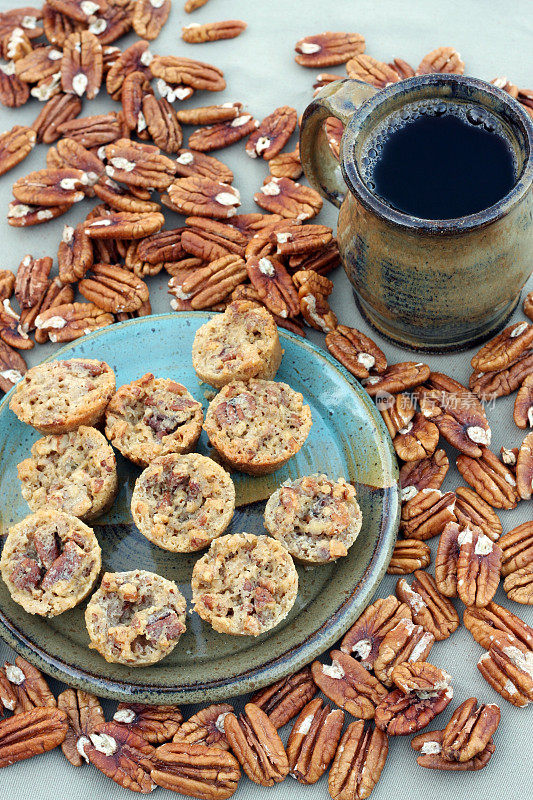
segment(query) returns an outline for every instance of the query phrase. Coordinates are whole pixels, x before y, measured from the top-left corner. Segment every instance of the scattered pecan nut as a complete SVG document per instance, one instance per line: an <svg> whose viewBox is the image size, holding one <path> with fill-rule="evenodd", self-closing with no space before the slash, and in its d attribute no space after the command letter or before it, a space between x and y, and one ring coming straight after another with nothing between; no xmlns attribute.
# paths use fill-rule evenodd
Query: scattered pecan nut
<svg viewBox="0 0 533 800"><path fill-rule="evenodd" d="M169 282L169 293L174 295L176 301L183 301L190 302L190 307L194 309L200 309L209 307L226 299L240 283L244 282L247 276L245 263L242 258L232 255L228 255L214 261L203 267L191 270L180 270ZM173 299L170 304L175 310L179 310L178 305Z"/></svg>
<svg viewBox="0 0 533 800"><path fill-rule="evenodd" d="M2 175L14 167L27 157L35 145L37 139L35 131L31 128L26 126L16 125L9 130L0 134L0 175Z"/></svg>
<svg viewBox="0 0 533 800"><path fill-rule="evenodd" d="M154 56L150 63L150 71L155 78L160 78L171 84L183 84L197 90L214 91L220 91L226 88L226 83L224 79L222 70L210 64L179 56Z"/></svg>
<svg viewBox="0 0 533 800"><path fill-rule="evenodd" d="M435 640L434 636L419 625L415 625L408 617L399 621L386 635L380 645L373 669L376 676L388 689L393 685L392 673L395 667L405 662L410 663L426 660Z"/></svg>
<svg viewBox="0 0 533 800"><path fill-rule="evenodd" d="M195 44L235 38L245 31L247 24L240 20L225 20L219 22L199 24L193 23L183 27L181 37L184 41L191 44Z"/></svg>
<svg viewBox="0 0 533 800"><path fill-rule="evenodd" d="M459 617L452 603L440 593L432 576L425 572L418 570L414 572L415 579L410 587L405 578L400 578L396 587L396 592L399 599L411 609L413 621L432 633L437 641L441 641L449 637L459 627Z"/></svg>
<svg viewBox="0 0 533 800"><path fill-rule="evenodd" d="M97 726L95 730L88 735L79 739L77 747L79 752L85 760L89 761L105 775L123 787L137 792L150 793L155 787L150 776L153 755L155 751L152 745L136 732L126 726L111 722L107 722Z"/></svg>
<svg viewBox="0 0 533 800"><path fill-rule="evenodd" d="M131 312L137 310L142 304L148 300L149 294L148 285L137 276L117 265L94 264L90 276L82 279L78 286L80 292L88 301L93 303L104 311L111 313L122 312Z"/></svg>
<svg viewBox="0 0 533 800"><path fill-rule="evenodd" d="M453 521L449 521L445 526L440 536L437 551L435 563L435 579L438 590L446 597L457 597L457 565L460 551L459 536L469 531L469 527L462 530L460 525Z"/></svg>
<svg viewBox="0 0 533 800"><path fill-rule="evenodd" d="M416 75L428 74L429 73L463 74L465 65L455 48L449 47L439 47L429 53L422 59L416 71Z"/></svg>
<svg viewBox="0 0 533 800"><path fill-rule="evenodd" d="M0 65L0 103L4 106L11 108L17 108L25 104L30 96L30 89L28 84L20 79L15 73L15 61L10 61L6 64Z"/></svg>
<svg viewBox="0 0 533 800"><path fill-rule="evenodd" d="M282 727L301 711L304 706L311 701L317 692L317 687L312 677L310 667L306 667L298 672L286 678L282 679L252 695L251 701L265 712L274 726L278 728Z"/></svg>
<svg viewBox="0 0 533 800"><path fill-rule="evenodd" d="M477 699L472 697L462 703L455 711L442 733L442 756L451 761L465 762L474 758L484 751L488 745L499 724L501 715L499 707L493 704L477 706Z"/></svg>
<svg viewBox="0 0 533 800"><path fill-rule="evenodd" d="M228 184L232 184L234 177L233 172L224 164L219 160L211 156L208 156L201 152L188 149L178 149L178 156L175 161L176 163L176 174L180 177L188 177L194 175L199 175L206 178Z"/></svg>
<svg viewBox="0 0 533 800"><path fill-rule="evenodd" d="M8 345L0 339L0 391L7 392L20 380L27 370L27 365L20 353Z"/></svg>
<svg viewBox="0 0 533 800"><path fill-rule="evenodd" d="M472 759L464 762L451 761L443 757L441 753L443 732L442 730L420 733L411 740L411 746L415 751L420 753L417 759L419 766L431 769L450 771L476 771L483 768L487 765L495 751L494 741L490 740L485 749Z"/></svg>
<svg viewBox="0 0 533 800"><path fill-rule="evenodd" d="M175 153L179 151L183 140L183 136L181 126L177 119L175 110L169 102L164 98L157 100L152 94L146 94L143 99L142 104L142 111L146 124L147 130L155 145L161 149L168 153ZM174 163L174 174L176 171L176 166Z"/></svg>
<svg viewBox="0 0 533 800"><path fill-rule="evenodd" d="M501 548L481 531L481 529L473 527L465 529L459 532L457 539L459 550L457 558L457 594L466 606L486 606L492 599L498 587L502 557Z"/></svg>
<svg viewBox="0 0 533 800"><path fill-rule="evenodd" d="M228 751L229 747L224 730L224 722L225 716L233 711L233 707L228 704L215 704L202 709L188 719L174 735L173 741L194 745L199 744Z"/></svg>
<svg viewBox="0 0 533 800"><path fill-rule="evenodd" d="M347 632L341 642L341 650L351 655L361 663L368 670L372 669L382 642L387 634L403 619L411 619L411 613L407 605L400 603L394 595L389 595L388 597L379 599L367 607Z"/></svg>
<svg viewBox="0 0 533 800"><path fill-rule="evenodd" d="M250 258L246 263L247 274L252 284L256 289L260 299L271 312L283 318L295 317L300 311L300 305L298 295L292 279L279 259L268 256Z"/></svg>
<svg viewBox="0 0 533 800"><path fill-rule="evenodd" d="M296 181L301 177L303 170L300 158L299 145L297 145L296 150L289 152L282 152L272 158L269 162L269 169L272 176L279 178L285 177Z"/></svg>
<svg viewBox="0 0 533 800"><path fill-rule="evenodd" d="M63 206L81 201L85 197L84 190L88 182L88 177L83 171L76 169L65 168L61 169L43 169L29 174L17 180L13 186L13 196L21 203L36 204L48 207L53 206Z"/></svg>
<svg viewBox="0 0 533 800"><path fill-rule="evenodd" d="M31 331L35 330L35 342L42 343L48 341L48 333L36 329L35 322L37 316L52 308L65 304L74 302L74 291L71 285L63 285L59 278L54 278L49 284L48 288L44 293L38 303L34 306L21 312L20 322L22 330L27 333Z"/></svg>
<svg viewBox="0 0 533 800"><path fill-rule="evenodd" d="M168 18L171 8L171 0L137 0L134 6L132 21L132 26L136 34L143 39L152 40L157 38Z"/></svg>
<svg viewBox="0 0 533 800"><path fill-rule="evenodd" d="M500 461L495 454L487 448L482 448L482 458L475 458L462 454L457 458L456 463L458 470L469 485L492 507L504 509L511 509L515 507L519 499L515 477L509 468Z"/></svg>
<svg viewBox="0 0 533 800"><path fill-rule="evenodd" d="M334 650L330 654L332 661L331 666L315 660L311 667L313 678L321 691L340 708L344 709L354 716L363 719L373 719L376 707L387 693L385 687L356 660L342 651Z"/></svg>
<svg viewBox="0 0 533 800"><path fill-rule="evenodd" d="M86 737L95 730L97 726L105 722L103 711L98 698L81 690L66 689L58 697L57 702L58 708L65 712L68 720L68 728L66 736L61 746L64 755L73 766L78 767L83 764L84 759L78 749L78 742L81 737Z"/></svg>
<svg viewBox="0 0 533 800"><path fill-rule="evenodd" d="M187 227L182 231L181 242L184 252L208 262L212 261L227 255L232 254L244 257L246 237L233 227L220 221L202 217L190 217L186 219Z"/></svg>
<svg viewBox="0 0 533 800"><path fill-rule="evenodd" d="M470 378L469 385L472 391L482 400L490 402L501 396L506 396L510 394L520 387L526 377L533 369L533 351L529 350L524 352L512 365L505 369L493 372L486 373L482 372L474 372Z"/></svg>
<svg viewBox="0 0 533 800"><path fill-rule="evenodd" d="M520 498L524 500L531 500L533 492L533 432L530 432L524 439L519 449L516 465L516 488Z"/></svg>
<svg viewBox="0 0 533 800"><path fill-rule="evenodd" d="M431 373L426 385L417 390L422 413L436 424L442 436L457 449L469 456L477 458L482 454L481 446L489 446L491 439L491 430L483 406L476 397L461 384L442 373Z"/></svg>
<svg viewBox="0 0 533 800"><path fill-rule="evenodd" d="M72 341L93 331L107 326L114 321L112 314L103 312L100 308L92 303L72 302L62 305L54 306L42 312L34 321L38 332L46 333L51 342L55 343L59 342L64 343Z"/></svg>
<svg viewBox="0 0 533 800"><path fill-rule="evenodd" d="M239 762L233 755L225 750L200 744L191 744L177 741L159 746L152 757L153 766L151 772L151 778L155 785L189 796L214 800L226 800L235 793L240 777Z"/></svg>
<svg viewBox="0 0 533 800"><path fill-rule="evenodd" d="M533 650L533 629L522 620L507 609L492 601L486 607L482 608L473 607L464 609L463 621L465 626L480 645L488 651L493 643L502 648L511 645L526 652Z"/></svg>
<svg viewBox="0 0 533 800"><path fill-rule="evenodd" d="M46 256L42 258L35 259L30 255L26 255L22 260L17 270L15 285L15 295L19 304L22 309L30 308L38 303L47 289L49 284L48 277L52 267L52 259Z"/></svg>
<svg viewBox="0 0 533 800"><path fill-rule="evenodd" d="M255 130L260 123L249 114L240 114L232 119L198 129L191 134L188 141L189 147L195 151L208 152L226 147L239 141L247 136Z"/></svg>
<svg viewBox="0 0 533 800"><path fill-rule="evenodd" d="M513 416L516 426L522 429L533 428L533 372L527 375L518 392L515 400Z"/></svg>
<svg viewBox="0 0 533 800"><path fill-rule="evenodd" d="M295 109L289 106L283 106L278 108L265 118L251 135L246 143L245 150L248 155L253 158L261 157L268 162L281 151L291 136L297 124L297 114Z"/></svg>
<svg viewBox="0 0 533 800"><path fill-rule="evenodd" d="M232 750L247 776L254 782L263 786L272 786L276 783L284 780L290 770L286 752L274 726L265 713L253 703L247 703L244 712L238 716L230 712L224 719L224 728L226 737Z"/></svg>
<svg viewBox="0 0 533 800"><path fill-rule="evenodd" d="M349 725L343 735L330 770L328 781L328 788L332 800L363 800L369 796L380 778L388 753L388 739L385 733L365 723L361 720L356 720Z"/></svg>
<svg viewBox="0 0 533 800"><path fill-rule="evenodd" d="M526 322L519 322L511 325L487 343L481 349L471 360L472 368L478 372L493 372L508 368L518 358L533 346L533 325Z"/></svg>
<svg viewBox="0 0 533 800"><path fill-rule="evenodd" d="M150 706L137 703L128 703L120 702L113 717L113 721L134 730L148 742L155 746L170 741L178 730L183 719L183 715L178 707L174 705L167 706L163 705Z"/></svg>
<svg viewBox="0 0 533 800"><path fill-rule="evenodd" d="M524 299L523 306L523 310L526 316L533 320L533 292L529 292Z"/></svg>
<svg viewBox="0 0 533 800"><path fill-rule="evenodd" d="M448 471L449 467L449 460L444 450L439 449L430 457L428 457L402 465L400 472L400 480L402 488L402 500L406 501L415 497L417 492L425 488L429 488L440 489Z"/></svg>
<svg viewBox="0 0 533 800"><path fill-rule="evenodd" d="M376 708L375 722L377 727L389 735L405 735L417 732L425 727L440 713L446 708L453 696L453 690L451 686L451 676L444 671L424 662L402 663L392 670L392 679L403 687L390 692Z"/></svg>
<svg viewBox="0 0 533 800"><path fill-rule="evenodd" d="M395 394L411 389L415 388L423 383L429 378L430 372L429 366L421 362L401 362L390 366L381 375L372 375L363 381L363 385L370 396L373 397L381 396L386 393Z"/></svg>
<svg viewBox="0 0 533 800"><path fill-rule="evenodd" d="M302 66L317 68L335 65L344 63L356 55L363 52L365 47L365 39L361 34L355 33L333 32L327 32L320 34L303 38L295 44L295 61Z"/></svg>
<svg viewBox="0 0 533 800"><path fill-rule="evenodd" d="M392 556L387 569L387 574L398 574L403 575L411 573L418 569L422 569L428 566L431 561L431 552L429 546L422 541L415 539L399 539L395 544Z"/></svg>
<svg viewBox="0 0 533 800"><path fill-rule="evenodd" d="M525 651L512 645L501 646L493 643L489 651L480 658L477 664L479 670L487 682L505 699L517 707L524 707L533 701L533 650Z"/></svg>
<svg viewBox="0 0 533 800"><path fill-rule="evenodd" d="M26 83L37 83L42 80L60 73L61 67L62 52L52 45L45 45L45 46L37 48L15 62L15 72L18 78Z"/></svg>
<svg viewBox="0 0 533 800"><path fill-rule="evenodd" d="M158 212L150 212L142 213L113 211L109 213L105 213L96 216L85 222L85 230L88 236L92 239L142 239L159 231L164 223L164 216Z"/></svg>
<svg viewBox="0 0 533 800"><path fill-rule="evenodd" d="M436 489L426 488L421 490L403 504L401 512L400 529L404 538L412 538L424 541L441 533L447 523L455 520L455 496L452 491L444 493Z"/></svg>
<svg viewBox="0 0 533 800"><path fill-rule="evenodd" d="M161 190L167 189L174 179L175 169L175 162L161 153L158 147L132 141L128 139L120 139L106 146L105 153L108 163L106 167L106 172L109 177L128 186L145 188L149 187Z"/></svg>
<svg viewBox="0 0 533 800"><path fill-rule="evenodd" d="M98 94L102 80L103 70L103 63L102 46L96 36L86 30L70 34L66 39L63 46L63 54L61 64L61 83L63 91L70 94L74 94L80 97L86 95L89 100L93 99Z"/></svg>
<svg viewBox="0 0 533 800"><path fill-rule="evenodd" d="M63 742L68 728L66 715L62 710L55 708L36 707L30 710L16 714L9 718L0 721L0 768L51 750Z"/></svg>
<svg viewBox="0 0 533 800"><path fill-rule="evenodd" d="M254 194L254 200L259 206L267 211L278 214L283 217L297 219L303 221L315 217L321 210L323 201L318 192L310 187L304 186L287 178L276 178L270 175L266 177L260 190Z"/></svg>
<svg viewBox="0 0 533 800"><path fill-rule="evenodd" d="M6 662L2 673L16 695L16 706L12 709L15 714L19 714L37 707L55 708L57 703L41 672L22 657L17 656L14 665Z"/></svg>
<svg viewBox="0 0 533 800"><path fill-rule="evenodd" d="M149 67L153 57L149 49L149 42L143 39L134 43L123 51L116 59L106 75L106 89L111 98L115 100L120 100L123 84L125 79L129 73L137 71L143 72L148 78L152 77Z"/></svg>
<svg viewBox="0 0 533 800"><path fill-rule="evenodd" d="M347 62L346 69L349 77L365 82L378 88L383 88L391 84L399 81L400 77L395 69L389 65L380 61L367 54L363 53L355 56Z"/></svg>
<svg viewBox="0 0 533 800"><path fill-rule="evenodd" d="M339 324L334 331L327 334L325 342L329 351L351 374L360 379L369 377L370 373L383 373L387 367L386 357L379 347L368 337L356 329Z"/></svg>
<svg viewBox="0 0 533 800"><path fill-rule="evenodd" d="M289 735L286 748L291 775L301 784L308 785L316 783L326 771L335 754L342 730L344 719L344 713L339 709L331 710L330 706L324 704L320 698L316 698L308 703L300 713Z"/></svg>
<svg viewBox="0 0 533 800"><path fill-rule="evenodd" d="M91 241L87 235L83 223L79 223L75 228L68 226L64 227L61 241L58 250L58 260L59 278L64 283L73 283L83 278L92 265L93 261L93 249Z"/></svg>
<svg viewBox="0 0 533 800"><path fill-rule="evenodd" d="M478 527L493 541L497 541L502 533L503 528L498 516L492 507L473 490L468 487L458 487L455 491L456 499L454 511L457 520L462 527L470 527L474 526Z"/></svg>
<svg viewBox="0 0 533 800"><path fill-rule="evenodd" d="M180 178L174 181L168 188L168 193L172 203L180 213L200 216L211 217L215 219L226 219L235 215L236 209L240 204L240 195L237 189L233 186L206 178L199 175L193 175L187 178Z"/></svg>

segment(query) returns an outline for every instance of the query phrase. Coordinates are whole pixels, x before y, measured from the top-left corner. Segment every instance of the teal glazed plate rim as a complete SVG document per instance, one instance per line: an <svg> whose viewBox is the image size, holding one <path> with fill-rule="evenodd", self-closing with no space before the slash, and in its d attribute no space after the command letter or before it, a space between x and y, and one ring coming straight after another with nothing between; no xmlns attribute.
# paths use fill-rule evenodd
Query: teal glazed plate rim
<svg viewBox="0 0 533 800"><path fill-rule="evenodd" d="M30 615L11 600L6 586L0 580L0 636L18 653L53 677L73 687L116 700L156 704L214 702L259 689L294 672L321 655L343 635L372 598L390 561L399 523L400 495L397 461L388 432L372 400L354 378L324 350L298 336L280 330L284 357L276 379L288 382L311 406L314 424L302 451L273 475L253 477L233 472L237 498L236 513L227 533L243 531L266 535L262 521L265 500L283 481L320 470L333 477L341 475L354 482L363 514L363 529L347 557L326 566L299 567L299 596L287 619L261 637L232 637L216 633L193 612L187 614L187 630L173 652L156 664L138 669L109 663L90 647L83 619L85 604L50 620ZM206 312L184 312L133 319L95 332L60 349L46 361L70 357L101 358L117 372L117 387L148 372L182 381L206 409L211 389L197 379L190 360L195 331L213 315ZM112 571L136 568L149 569L176 581L191 607L190 573L200 554L173 554L148 542L133 525L129 508L134 481L140 470L117 454L120 490L112 510L92 524L101 546L104 569ZM11 391L0 404L0 479L3 487L0 508L0 541L9 526L30 512L20 492L16 466L40 434L19 421L8 408ZM203 432L197 450L213 456Z"/></svg>

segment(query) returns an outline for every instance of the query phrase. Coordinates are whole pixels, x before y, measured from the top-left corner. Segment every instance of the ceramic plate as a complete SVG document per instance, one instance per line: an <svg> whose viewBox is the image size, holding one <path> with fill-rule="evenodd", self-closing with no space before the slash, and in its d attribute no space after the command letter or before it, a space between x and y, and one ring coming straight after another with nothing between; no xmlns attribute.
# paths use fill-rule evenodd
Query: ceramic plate
<svg viewBox="0 0 533 800"><path fill-rule="evenodd" d="M284 356L277 377L302 393L312 409L313 427L304 447L288 464L270 476L252 477L234 472L238 507L228 532L266 533L261 520L266 498L286 479L321 471L335 478L341 475L356 483L363 517L362 531L347 557L327 566L299 567L299 593L291 613L279 626L259 637L233 637L214 632L196 613L187 614L187 630L174 652L157 664L139 669L108 663L95 651L89 649L83 614L84 605L50 620L27 614L13 601L0 579L0 635L23 656L48 673L72 686L82 688L101 696L152 703L216 701L260 688L302 667L335 643L369 602L388 565L397 532L399 507L397 463L387 431L371 399L355 380L325 352L300 337L280 332ZM86 357L106 360L116 372L118 386L149 372L182 382L206 408L212 391L198 380L191 365L191 347L196 330L212 315L200 312L145 317L118 324L88 336L56 352L54 358ZM103 552L103 567L111 572L139 568L153 571L175 581L187 599L191 600L190 575L198 554L172 554L147 541L130 521L130 497L139 469L118 456L120 491L112 511L93 524ZM21 494L15 465L25 457L39 434L19 421L8 408L9 394L0 406L0 476L2 491L0 506L0 531L6 533L9 526L30 512ZM212 455L204 432L197 450Z"/></svg>

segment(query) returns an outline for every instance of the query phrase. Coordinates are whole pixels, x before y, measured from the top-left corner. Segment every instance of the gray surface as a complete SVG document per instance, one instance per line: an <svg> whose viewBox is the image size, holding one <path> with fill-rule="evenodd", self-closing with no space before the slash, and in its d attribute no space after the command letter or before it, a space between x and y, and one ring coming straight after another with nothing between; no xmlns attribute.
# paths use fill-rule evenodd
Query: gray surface
<svg viewBox="0 0 533 800"><path fill-rule="evenodd" d="M315 71L298 67L292 60L292 46L299 37L327 30L357 30L366 36L368 53L386 61L398 55L416 65L424 54L438 45L454 44L465 58L467 73L489 80L503 73L520 86L531 86L530 59L533 18L531 0L516 0L510 3L476 0L412 0L408 3L397 0L337 0L333 3L315 0L267 0L263 2L214 0L193 15L184 15L181 0L175 2L168 25L151 49L162 54L178 53L215 63L225 70L229 90L214 96L197 94L188 105L201 105L220 100L244 100L259 119L279 104L292 104L302 113L309 100ZM391 741L388 761L381 781L371 797L378 799L393 796L398 800L420 800L427 797L479 800L504 797L508 800L532 797L533 730L531 709L518 710L502 700L502 721L496 737L497 751L488 768L478 773L435 773L418 768L408 738ZM67 798L120 800L128 794L94 769L74 769L65 762L60 750L0 772L0 796L7 800ZM430 660L452 673L455 695L452 706L473 695L486 702L499 702L499 696L483 681L475 666L481 651L463 627L446 642L435 645ZM2 225L2 268L15 268L26 253L55 255L63 223L80 220L88 208L86 204L61 220L26 231ZM178 40L181 24L231 18L245 18L250 27L238 40L198 46L185 45ZM235 182L243 196L243 211L254 211L252 196L267 173L264 164L244 157L242 143L220 154L236 174ZM328 797L326 780L307 790L290 780L271 790L260 788L243 779L235 796L239 800L295 800L304 794L312 800ZM512 400L503 399L487 411L493 430L493 448L517 445L524 436L512 423ZM343 323L356 326L372 335L355 308L348 282L338 271L332 305ZM429 358L432 368L445 371L461 382L468 381L470 353ZM10 181L44 165L45 147L39 147L18 169L2 179L2 207L8 207ZM39 111L36 101L17 112L1 110L1 129L33 120ZM532 517L531 503L522 503L518 510L501 514L505 531ZM151 294L154 311L168 310L164 281L155 279ZM501 589L495 598L533 625L533 609L509 602ZM409 359L410 353L379 341L391 362ZM318 220L334 226L337 210L325 206ZM381 597L393 591L395 580L388 575L378 591ZM45 347L34 350L28 358L31 364L53 351ZM95 113L109 102L101 99L85 106L85 113ZM444 487L453 489L460 481L451 471ZM0 643L0 662L14 654ZM175 795L160 789L156 797L169 799ZM7 0L0 0L0 10L12 6ZM439 722L446 722L451 713L447 710ZM139 371L150 368L139 360ZM329 70L343 74L342 66ZM524 319L519 311L514 319Z"/></svg>

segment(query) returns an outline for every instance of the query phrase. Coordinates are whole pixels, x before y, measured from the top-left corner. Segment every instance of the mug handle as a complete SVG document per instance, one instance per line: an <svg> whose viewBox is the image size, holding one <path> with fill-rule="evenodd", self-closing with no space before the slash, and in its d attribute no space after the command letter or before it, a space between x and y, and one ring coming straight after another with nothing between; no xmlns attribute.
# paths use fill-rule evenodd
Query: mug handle
<svg viewBox="0 0 533 800"><path fill-rule="evenodd" d="M311 185L339 208L344 199L347 189L339 163L330 149L324 129L324 122L329 117L337 117L345 127L352 116L362 104L379 90L366 83L355 79L347 79L333 82L323 88L317 96L306 108L301 122L300 147L301 160L305 174Z"/></svg>

